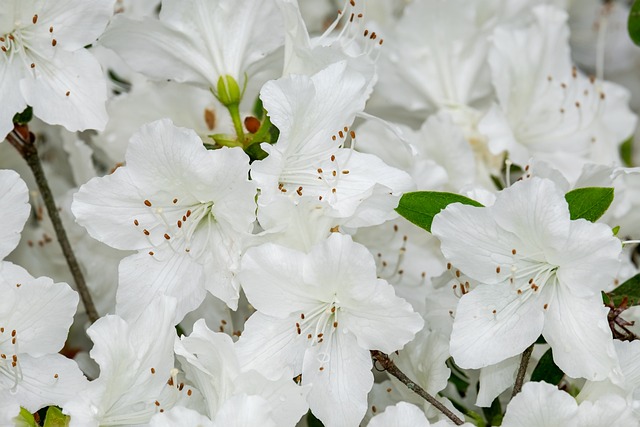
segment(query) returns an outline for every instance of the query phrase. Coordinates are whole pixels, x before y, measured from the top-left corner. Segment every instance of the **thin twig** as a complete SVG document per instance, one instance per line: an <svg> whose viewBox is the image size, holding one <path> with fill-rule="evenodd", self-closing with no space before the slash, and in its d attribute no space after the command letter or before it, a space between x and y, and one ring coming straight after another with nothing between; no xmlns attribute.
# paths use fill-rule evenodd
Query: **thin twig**
<svg viewBox="0 0 640 427"><path fill-rule="evenodd" d="M434 397L405 375L385 353L375 350L371 350L372 357L379 363L381 367L400 381L410 389L428 402L440 411L457 425L463 425L465 422L458 417Z"/></svg>
<svg viewBox="0 0 640 427"><path fill-rule="evenodd" d="M54 198L41 165L34 139L25 127L20 127L23 129L17 129L7 135L7 139L18 151L26 161L32 172L52 223L56 236L75 282L86 312L89 319L93 324L99 317L80 267L72 249L62 222L57 209Z"/></svg>
<svg viewBox="0 0 640 427"><path fill-rule="evenodd" d="M524 379L529 361L535 344L530 345L523 353L521 359L520 365L517 374L516 379L512 393L512 398L516 396L521 390L524 382Z"/></svg>

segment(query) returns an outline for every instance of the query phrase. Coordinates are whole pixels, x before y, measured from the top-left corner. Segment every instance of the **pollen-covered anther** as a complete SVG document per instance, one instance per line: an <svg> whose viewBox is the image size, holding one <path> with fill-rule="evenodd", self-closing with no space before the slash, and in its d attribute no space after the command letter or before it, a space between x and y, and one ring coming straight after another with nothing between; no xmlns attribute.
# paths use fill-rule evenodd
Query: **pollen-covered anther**
<svg viewBox="0 0 640 427"><path fill-rule="evenodd" d="M35 14L32 19L32 23L35 24L36 24L38 19L38 15L36 14Z"/></svg>
<svg viewBox="0 0 640 427"><path fill-rule="evenodd" d="M57 40L56 39L52 39L51 43L54 48L57 44Z"/></svg>
<svg viewBox="0 0 640 427"><path fill-rule="evenodd" d="M139 226L139 221L136 219L135 218L133 222L135 226Z"/></svg>
<svg viewBox="0 0 640 427"><path fill-rule="evenodd" d="M143 229L143 233L147 236L151 235L150 234L150 233L147 229Z"/></svg>
<svg viewBox="0 0 640 427"><path fill-rule="evenodd" d="M152 203L148 200L144 200L144 204L148 207L151 207L152 205Z"/></svg>
<svg viewBox="0 0 640 427"><path fill-rule="evenodd" d="M70 95L70 91L67 91L65 94L65 96L69 97Z"/></svg>
<svg viewBox="0 0 640 427"><path fill-rule="evenodd" d="M499 265L497 268L496 266L496 273L498 273L498 275L501 271L501 269Z"/></svg>
<svg viewBox="0 0 640 427"><path fill-rule="evenodd" d="M170 240L171 237L167 234L165 232L164 237L166 240Z"/></svg>
<svg viewBox="0 0 640 427"><path fill-rule="evenodd" d="M543 307L543 309L546 309L544 310L548 309L548 303L545 303Z"/></svg>
<svg viewBox="0 0 640 427"><path fill-rule="evenodd" d="M151 367L150 370L151 374L155 374L156 370L155 372L155 368Z"/></svg>

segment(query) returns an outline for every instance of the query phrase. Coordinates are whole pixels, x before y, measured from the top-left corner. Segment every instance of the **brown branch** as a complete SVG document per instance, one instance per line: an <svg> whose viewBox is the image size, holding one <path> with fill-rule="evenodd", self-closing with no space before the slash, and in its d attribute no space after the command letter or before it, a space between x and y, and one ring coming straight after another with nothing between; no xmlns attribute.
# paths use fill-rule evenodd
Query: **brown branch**
<svg viewBox="0 0 640 427"><path fill-rule="evenodd" d="M371 350L371 354L375 361L379 363L381 367L396 378L405 385L412 391L424 399L440 411L457 425L463 425L464 421L459 418L450 410L416 383L406 376L385 353L375 350Z"/></svg>
<svg viewBox="0 0 640 427"><path fill-rule="evenodd" d="M527 348L523 353L521 359L520 365L517 374L511 397L515 397L521 390L524 382L524 379L529 361L532 354L535 343Z"/></svg>
<svg viewBox="0 0 640 427"><path fill-rule="evenodd" d="M12 144L26 161L32 172L52 223L56 236L75 282L86 312L89 319L93 324L99 317L80 267L71 246L56 206L55 201L42 167L35 142L35 137L28 130L26 126L16 125L16 128L7 136L7 140Z"/></svg>

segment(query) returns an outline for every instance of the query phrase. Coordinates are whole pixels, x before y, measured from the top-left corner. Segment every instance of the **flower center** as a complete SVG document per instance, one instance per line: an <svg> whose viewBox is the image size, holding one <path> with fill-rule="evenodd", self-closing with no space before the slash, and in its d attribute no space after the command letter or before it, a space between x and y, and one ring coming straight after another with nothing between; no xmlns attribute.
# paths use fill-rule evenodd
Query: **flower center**
<svg viewBox="0 0 640 427"><path fill-rule="evenodd" d="M147 199L142 202L149 209L145 218L133 218L133 224L145 237L149 242L151 246L160 249L167 247L173 252L187 253L196 258L200 257L207 248L207 243L211 236L212 228L216 222L213 210L214 202L190 203L179 204L179 200L176 196L168 203L157 206ZM150 251L149 255L157 257L155 251Z"/></svg>
<svg viewBox="0 0 640 427"><path fill-rule="evenodd" d="M18 342L17 331L14 329L9 332L6 328L0 326L0 348L2 352L0 355L0 372L10 378L13 378L14 383L11 391L15 392L17 386L23 377L18 355ZM9 351L5 353L8 349Z"/></svg>

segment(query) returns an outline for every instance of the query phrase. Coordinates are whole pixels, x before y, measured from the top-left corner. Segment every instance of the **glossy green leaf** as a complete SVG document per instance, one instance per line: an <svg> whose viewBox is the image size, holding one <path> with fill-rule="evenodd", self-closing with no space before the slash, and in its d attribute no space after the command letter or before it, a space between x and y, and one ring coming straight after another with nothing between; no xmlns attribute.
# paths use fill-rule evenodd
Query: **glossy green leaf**
<svg viewBox="0 0 640 427"><path fill-rule="evenodd" d="M433 219L438 213L452 203L460 203L478 207L484 207L479 202L458 194L442 192L421 191L408 193L403 195L396 210L399 214L414 224L430 232Z"/></svg>
<svg viewBox="0 0 640 427"><path fill-rule="evenodd" d="M629 14L628 21L628 32L632 40L635 44L640 46L640 0L636 0L632 6Z"/></svg>
<svg viewBox="0 0 640 427"><path fill-rule="evenodd" d="M614 198L614 192L613 188L603 187L588 187L584 188L579 188L566 193L565 198L569 206L570 216L572 220L583 218L589 221L594 222L604 214L611 204Z"/></svg>
<svg viewBox="0 0 640 427"><path fill-rule="evenodd" d="M633 167L633 144L634 140L632 135L625 141L620 145L619 150L622 162L623 162L624 166L629 167Z"/></svg>
<svg viewBox="0 0 640 427"><path fill-rule="evenodd" d="M550 349L546 351L539 361L532 374L531 381L539 382L544 381L550 384L557 385L561 381L564 376L564 372L557 367L553 360L553 355L551 347Z"/></svg>

